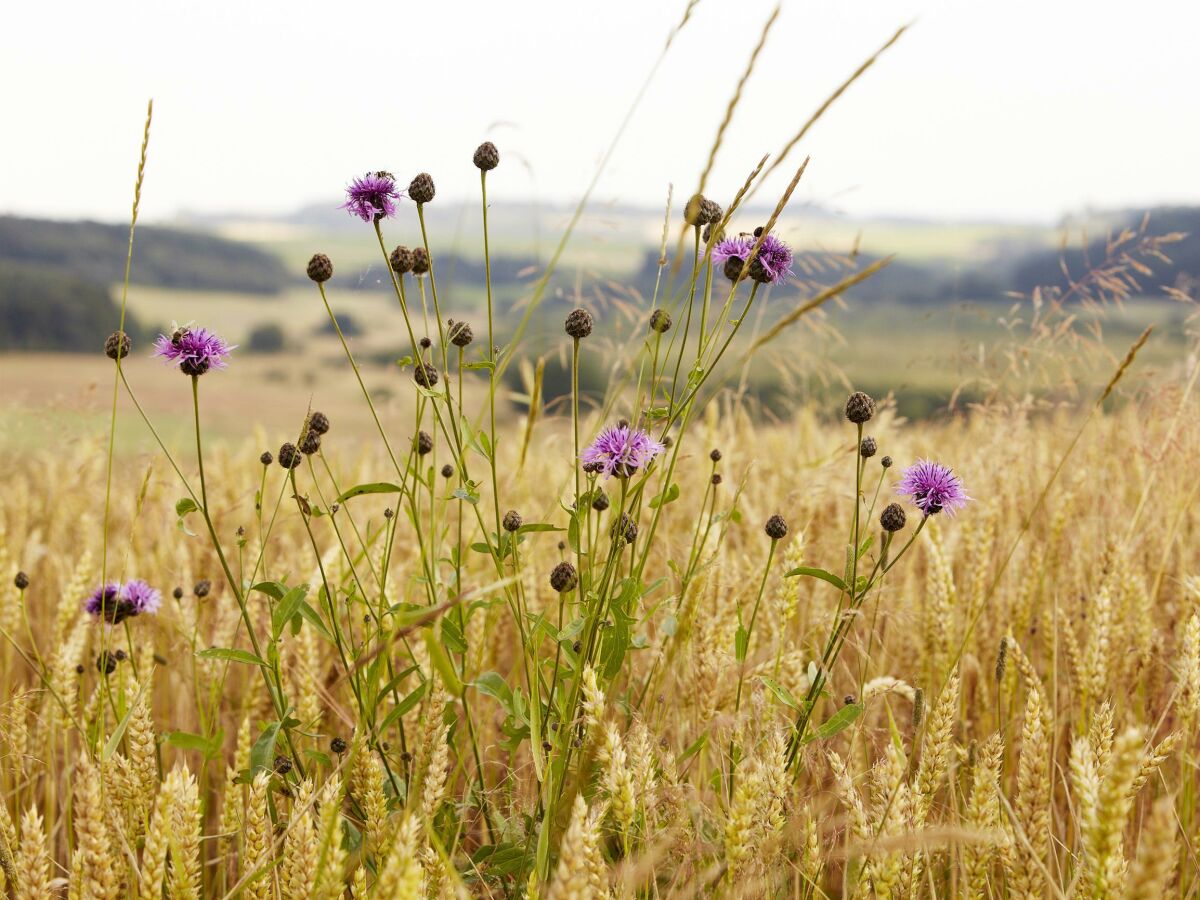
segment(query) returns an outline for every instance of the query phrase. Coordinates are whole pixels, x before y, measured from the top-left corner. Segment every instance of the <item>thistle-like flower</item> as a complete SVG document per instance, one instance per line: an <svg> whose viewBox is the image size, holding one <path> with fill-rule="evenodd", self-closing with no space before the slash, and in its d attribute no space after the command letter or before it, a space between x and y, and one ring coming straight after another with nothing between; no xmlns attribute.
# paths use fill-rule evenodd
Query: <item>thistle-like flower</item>
<svg viewBox="0 0 1200 900"><path fill-rule="evenodd" d="M221 337L205 328L193 328L189 326L177 326L170 335L161 334L156 341L154 355L164 358L169 364L176 365L186 376L201 376L211 368L221 369L226 367L229 354L236 346L227 344Z"/></svg>
<svg viewBox="0 0 1200 900"><path fill-rule="evenodd" d="M936 462L925 460L919 460L904 471L897 493L909 497L926 517L944 511L952 515L970 501L960 478L948 467Z"/></svg>
<svg viewBox="0 0 1200 900"><path fill-rule="evenodd" d="M110 624L117 624L130 617L145 613L156 613L160 607L162 600L160 592L141 579L135 579L124 585L112 582L97 588L94 592L85 599L83 604L85 612L97 617L102 617Z"/></svg>
<svg viewBox="0 0 1200 900"><path fill-rule="evenodd" d="M654 439L646 432L625 424L604 429L581 455L581 460L585 466L589 465L596 471L604 473L606 477L628 477L649 465L657 455L665 449L663 444Z"/></svg>
<svg viewBox="0 0 1200 900"><path fill-rule="evenodd" d="M767 284L777 284L793 274L791 267L793 255L790 246L769 233L764 239L747 274L756 281ZM757 241L756 236L743 234L724 238L713 247L712 254L714 265L723 269L727 277L733 280L739 276Z"/></svg>
<svg viewBox="0 0 1200 900"><path fill-rule="evenodd" d="M394 178L389 172L378 171L353 180L347 191L347 200L340 208L345 209L368 223L380 218L392 217L396 212L395 201L400 199L401 195L397 189Z"/></svg>

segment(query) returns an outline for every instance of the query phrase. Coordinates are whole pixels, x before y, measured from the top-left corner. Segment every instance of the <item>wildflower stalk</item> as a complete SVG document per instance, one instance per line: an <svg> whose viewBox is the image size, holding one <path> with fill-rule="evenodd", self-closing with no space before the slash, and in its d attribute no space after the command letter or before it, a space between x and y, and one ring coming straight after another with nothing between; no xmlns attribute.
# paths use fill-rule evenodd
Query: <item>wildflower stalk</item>
<svg viewBox="0 0 1200 900"><path fill-rule="evenodd" d="M199 375L191 375L192 388L195 440L201 490L200 495L200 509L221 567L237 602L255 655L259 660L263 660L261 646L249 614L242 585L233 575L216 532L210 513L207 497L199 412L198 383ZM287 710L283 708L281 682L276 671L276 684L272 686L265 662L258 666L269 695L272 700L299 776L305 778L305 770L294 743L291 726L287 724Z"/></svg>

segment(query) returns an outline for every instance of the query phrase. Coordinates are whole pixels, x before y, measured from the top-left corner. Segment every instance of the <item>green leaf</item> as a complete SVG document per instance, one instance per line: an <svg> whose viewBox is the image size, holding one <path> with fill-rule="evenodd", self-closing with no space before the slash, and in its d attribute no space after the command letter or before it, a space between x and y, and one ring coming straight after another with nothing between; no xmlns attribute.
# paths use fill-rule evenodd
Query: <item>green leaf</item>
<svg viewBox="0 0 1200 900"><path fill-rule="evenodd" d="M658 508L674 501L680 496L680 486L676 483L672 483L664 494L658 495L651 499L649 506L652 508Z"/></svg>
<svg viewBox="0 0 1200 900"><path fill-rule="evenodd" d="M249 590L266 594L276 600L281 600L287 591L286 585L278 582L264 582L255 583Z"/></svg>
<svg viewBox="0 0 1200 900"><path fill-rule="evenodd" d="M459 696L462 692L462 686L451 661L443 645L432 628L425 631L425 640L426 646L429 651L431 663L441 676L447 691L454 696Z"/></svg>
<svg viewBox="0 0 1200 900"><path fill-rule="evenodd" d="M857 720L864 710L863 704L857 703L845 706L819 726L816 731L805 739L804 743L809 743L814 740L826 740L840 732Z"/></svg>
<svg viewBox="0 0 1200 900"><path fill-rule="evenodd" d="M520 526L517 533L554 532L560 532L566 530L548 523L528 523Z"/></svg>
<svg viewBox="0 0 1200 900"><path fill-rule="evenodd" d="M805 566L800 566L785 573L783 577L791 577L802 575L817 578L825 581L844 591L848 589L843 579L821 568Z"/></svg>
<svg viewBox="0 0 1200 900"><path fill-rule="evenodd" d="M464 364L463 368L469 370L490 370L494 368L493 363L489 360L483 360Z"/></svg>
<svg viewBox="0 0 1200 900"><path fill-rule="evenodd" d="M773 693L780 702L798 712L802 709L801 705L791 693L788 689L774 680L761 675L759 680Z"/></svg>
<svg viewBox="0 0 1200 900"><path fill-rule="evenodd" d="M299 604L297 610L298 614L305 620L309 622L323 637L332 642L333 637L322 620L319 613L308 603L306 599L302 599Z"/></svg>
<svg viewBox="0 0 1200 900"><path fill-rule="evenodd" d="M252 777L260 771L270 771L274 769L275 746L281 725L279 722L271 722L263 731L259 738L252 747L250 757L250 768Z"/></svg>
<svg viewBox="0 0 1200 900"><path fill-rule="evenodd" d="M737 662L744 662L747 653L750 634L747 629L739 624L735 637L735 653Z"/></svg>
<svg viewBox="0 0 1200 900"><path fill-rule="evenodd" d="M481 692L498 700L506 710L511 709L512 699L512 694L511 690L503 678L496 672L490 671L481 674L471 685Z"/></svg>
<svg viewBox="0 0 1200 900"><path fill-rule="evenodd" d="M463 487L459 487L452 492L452 497L468 502L474 505L479 503L480 497L477 493L471 492L467 490Z"/></svg>
<svg viewBox="0 0 1200 900"><path fill-rule="evenodd" d="M390 711L379 726L379 732L385 731L398 719L416 706L420 701L428 689L429 681L421 683Z"/></svg>
<svg viewBox="0 0 1200 900"><path fill-rule="evenodd" d="M210 648L197 653L196 656L206 659L214 659L238 662L254 665L265 666L266 664L262 659L247 651L228 648Z"/></svg>
<svg viewBox="0 0 1200 900"><path fill-rule="evenodd" d="M705 747L708 741L708 735L704 734L699 738L682 753L678 759L677 763L681 765L685 761Z"/></svg>
<svg viewBox="0 0 1200 900"><path fill-rule="evenodd" d="M137 705L144 696L151 682L147 679L141 688L136 698L130 704L124 715L113 732L102 751L102 760L107 761L117 749L126 730Z"/></svg>
<svg viewBox="0 0 1200 900"><path fill-rule="evenodd" d="M186 524L186 518L189 514L198 510L198 505L190 498L182 498L176 502L175 507L177 518L177 528L182 532L190 536L195 536L195 532L190 531Z"/></svg>
<svg viewBox="0 0 1200 900"><path fill-rule="evenodd" d="M272 630L273 638L277 639L288 622L299 613L300 604L303 603L309 588L308 584L302 584L288 591L272 610Z"/></svg>
<svg viewBox="0 0 1200 900"><path fill-rule="evenodd" d="M202 753L207 761L220 754L224 731L219 729L211 738L206 738L201 735L180 731L169 732L165 737L166 742L178 748Z"/></svg>
<svg viewBox="0 0 1200 900"><path fill-rule="evenodd" d="M354 497L367 494L392 493L398 493L402 490L400 486L386 482L377 482L358 485L349 489L343 493L337 498L337 502L343 502Z"/></svg>

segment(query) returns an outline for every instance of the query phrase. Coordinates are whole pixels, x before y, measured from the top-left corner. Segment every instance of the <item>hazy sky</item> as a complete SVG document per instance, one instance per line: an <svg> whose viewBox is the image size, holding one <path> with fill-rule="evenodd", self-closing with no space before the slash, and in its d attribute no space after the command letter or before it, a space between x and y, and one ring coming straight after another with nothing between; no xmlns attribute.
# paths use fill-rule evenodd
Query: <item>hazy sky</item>
<svg viewBox="0 0 1200 900"><path fill-rule="evenodd" d="M569 201L579 197L686 0L316 3L263 0L28 2L7 5L0 73L4 102L0 166L0 211L119 220L127 214L146 98L156 99L144 208L147 218L166 219L181 210L275 212L337 197L350 175L385 167L403 178L428 169L444 197L473 196L478 180L469 158L479 140L491 137L502 150L502 168L490 181L494 197ZM831 110L796 152L814 157L797 198L854 213L1047 219L1080 208L1200 201L1200 77L1195 60L1200 4L1192 0L870 0L802 2L788 0L746 89L712 179L712 195L726 200L762 153L776 151L840 81L906 21L914 26ZM660 70L602 182L597 197L657 206L673 180L681 194L693 189L721 117L774 0L700 0ZM776 195L787 179L780 175L761 196Z"/></svg>

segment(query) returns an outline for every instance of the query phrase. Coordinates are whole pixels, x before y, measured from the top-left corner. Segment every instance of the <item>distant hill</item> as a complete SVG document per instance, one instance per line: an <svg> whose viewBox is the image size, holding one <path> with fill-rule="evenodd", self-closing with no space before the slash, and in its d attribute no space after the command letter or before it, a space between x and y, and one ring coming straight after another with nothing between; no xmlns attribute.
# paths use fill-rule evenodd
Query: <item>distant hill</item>
<svg viewBox="0 0 1200 900"><path fill-rule="evenodd" d="M291 280L277 258L253 246L202 233L143 225L137 230L131 279L135 283L176 288L233 291L258 294L275 294ZM128 243L128 226L89 222L67 222L0 216L0 261L41 266L60 274L71 274L96 285L108 285L122 280Z"/></svg>
<svg viewBox="0 0 1200 900"><path fill-rule="evenodd" d="M119 318L119 308L109 293L109 288L45 267L0 261L0 350L102 352L105 338L114 330ZM136 341L143 337L142 327L133 317L126 315L126 330Z"/></svg>

